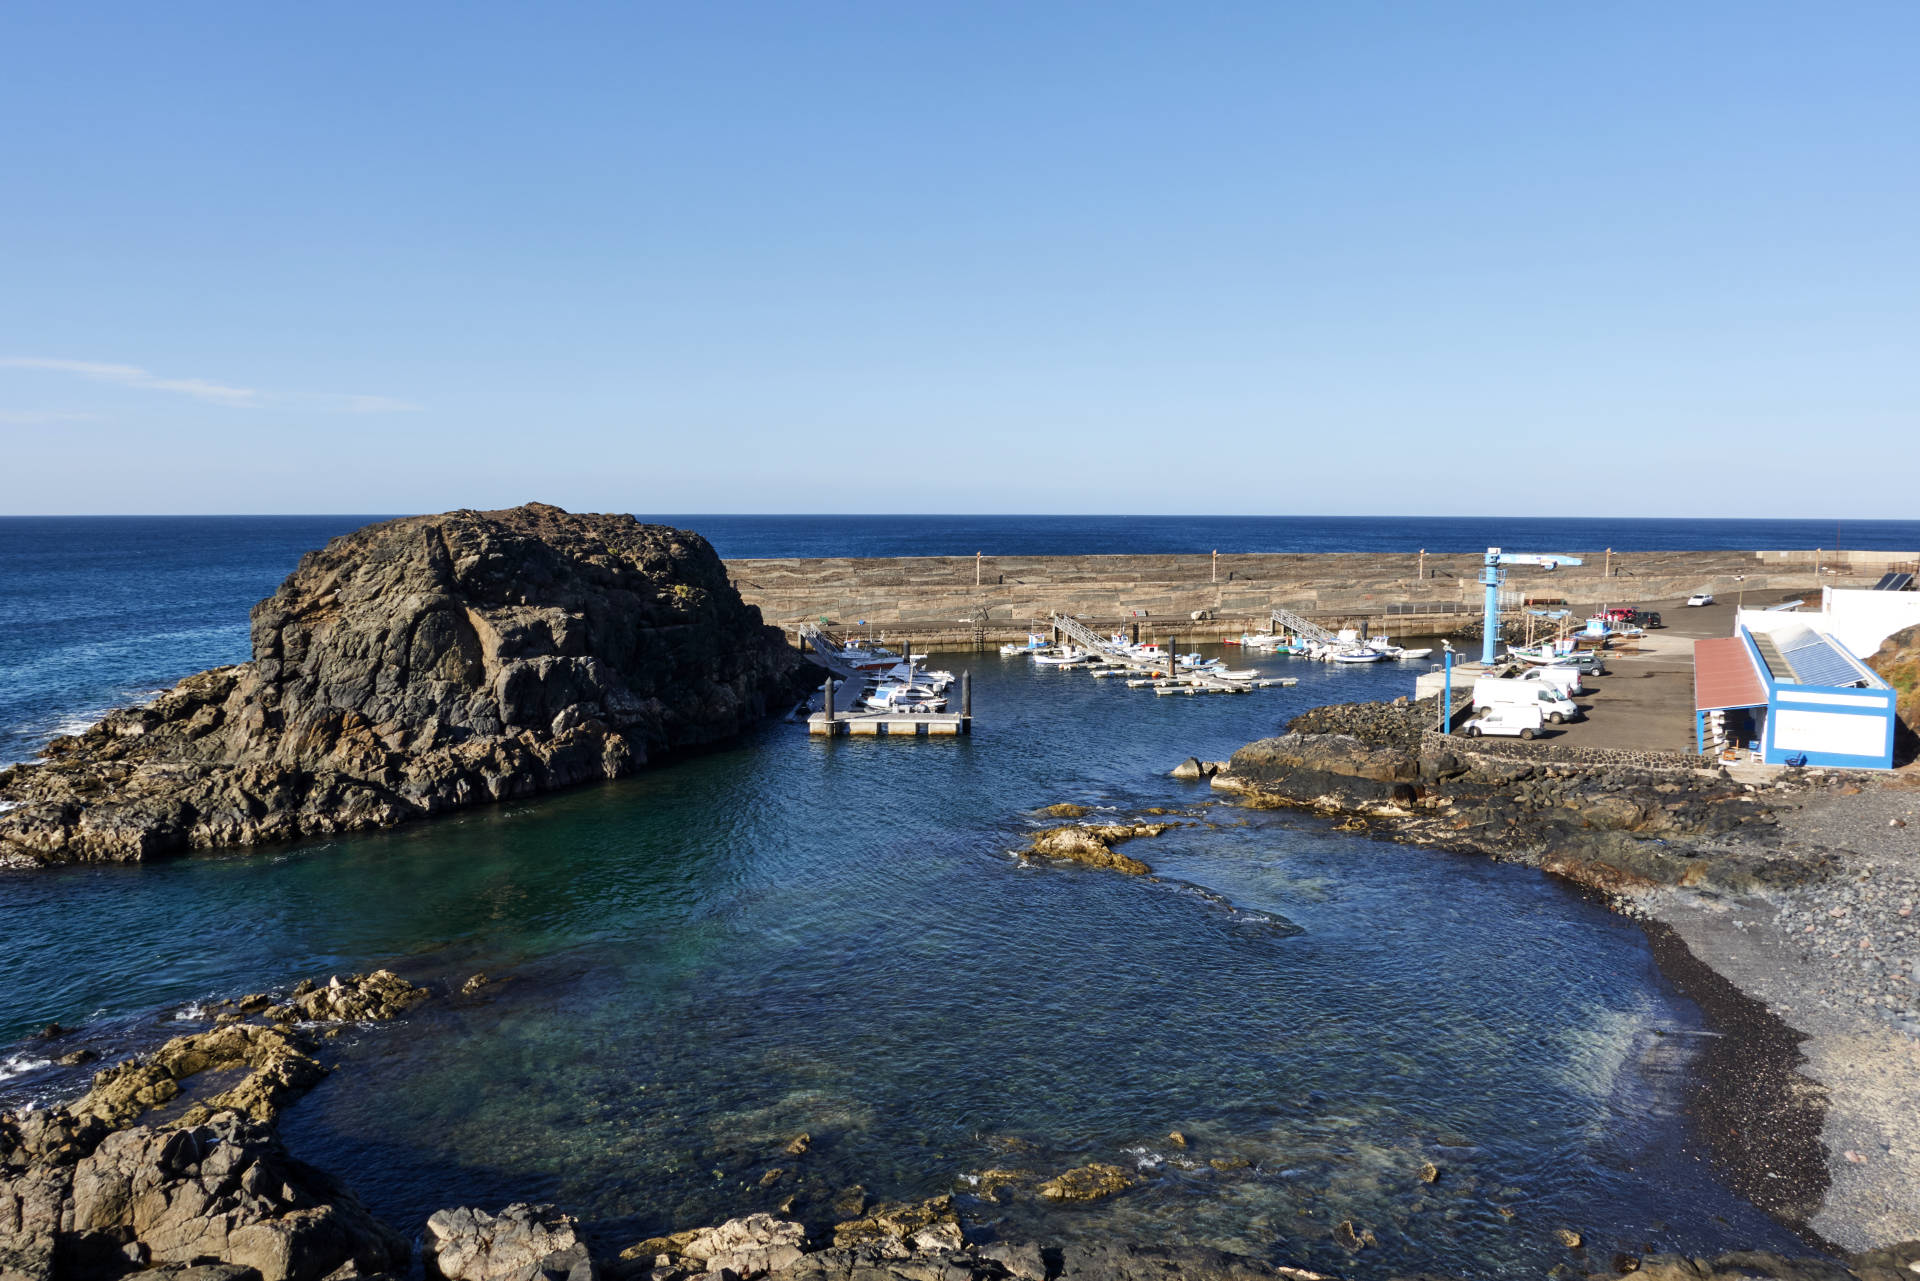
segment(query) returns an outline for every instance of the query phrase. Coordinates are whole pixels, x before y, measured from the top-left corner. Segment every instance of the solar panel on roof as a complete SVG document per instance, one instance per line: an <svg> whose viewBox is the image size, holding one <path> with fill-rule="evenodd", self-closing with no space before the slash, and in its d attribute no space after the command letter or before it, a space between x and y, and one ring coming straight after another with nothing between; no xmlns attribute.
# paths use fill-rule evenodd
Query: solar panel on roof
<svg viewBox="0 0 1920 1281"><path fill-rule="evenodd" d="M1888 573L1876 586L1875 590L1901 591L1908 590L1914 581L1915 575L1911 573Z"/></svg>
<svg viewBox="0 0 1920 1281"><path fill-rule="evenodd" d="M1824 686L1850 686L1859 684L1863 679L1857 668L1842 654L1822 638L1809 634L1810 639L1784 649L1783 653L1800 684Z"/></svg>

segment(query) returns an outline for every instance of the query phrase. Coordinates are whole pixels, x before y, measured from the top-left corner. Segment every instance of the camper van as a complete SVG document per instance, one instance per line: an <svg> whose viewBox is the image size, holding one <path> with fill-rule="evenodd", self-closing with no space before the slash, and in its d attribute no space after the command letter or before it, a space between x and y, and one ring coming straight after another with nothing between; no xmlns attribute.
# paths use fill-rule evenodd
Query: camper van
<svg viewBox="0 0 1920 1281"><path fill-rule="evenodd" d="M1483 709L1511 706L1536 705L1546 720L1556 724L1581 718L1582 713L1566 692L1549 683L1538 680L1483 677L1476 680L1473 687L1473 709L1477 713Z"/></svg>

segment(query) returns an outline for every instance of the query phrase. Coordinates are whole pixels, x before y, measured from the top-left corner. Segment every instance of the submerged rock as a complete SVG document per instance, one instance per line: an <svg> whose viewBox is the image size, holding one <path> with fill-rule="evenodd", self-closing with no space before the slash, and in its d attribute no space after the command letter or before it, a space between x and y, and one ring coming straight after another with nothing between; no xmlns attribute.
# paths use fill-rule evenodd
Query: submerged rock
<svg viewBox="0 0 1920 1281"><path fill-rule="evenodd" d="M325 1069L311 1054L312 1042L276 1028L240 1023L172 1039L145 1058L109 1067L96 1074L90 1090L71 1107L76 1115L93 1116L112 1126L122 1126L181 1095L181 1082L205 1072L227 1069L246 1069L246 1075L203 1105L196 1119L223 1108L239 1112L257 1121L270 1121L284 1104L324 1079Z"/></svg>
<svg viewBox="0 0 1920 1281"><path fill-rule="evenodd" d="M232 1083L177 1119L180 1123L200 1123L221 1109L236 1111L256 1121L272 1121L280 1109L323 1079L327 1070L312 1056L317 1044L306 1033L287 1024L297 1016L319 1023L392 1019L427 998L428 992L389 971L382 970L345 979L336 976L323 986L303 980L284 1006L271 1005L267 994L253 994L227 1004L283 1017L279 1026L224 1021L238 1015L223 1015L213 1030L172 1038L148 1055L99 1070L86 1094L71 1106L74 1114L95 1117L113 1128L128 1125L150 1109L170 1103L182 1094L182 1082L209 1072L245 1072Z"/></svg>
<svg viewBox="0 0 1920 1281"><path fill-rule="evenodd" d="M81 735L54 739L39 762L0 773L0 857L29 862L135 861L199 847L240 845L383 826L454 809L627 774L661 753L734 736L798 686L802 661L737 593L712 548L699 535L611 515L575 515L539 503L499 512L458 511L370 525L307 555L276 592L252 611L252 661L191 676L147 706L118 710Z"/></svg>
<svg viewBox="0 0 1920 1281"><path fill-rule="evenodd" d="M1152 870L1148 864L1113 850L1111 845L1141 837L1157 837L1174 825L1165 823L1128 824L1068 825L1047 829L1031 837L1029 853L1065 859L1135 875L1149 874Z"/></svg>
<svg viewBox="0 0 1920 1281"><path fill-rule="evenodd" d="M1096 1162L1069 1170L1042 1184L1039 1189L1040 1196L1053 1200L1072 1201L1092 1201L1114 1195L1139 1185L1143 1180L1137 1173L1109 1164Z"/></svg>

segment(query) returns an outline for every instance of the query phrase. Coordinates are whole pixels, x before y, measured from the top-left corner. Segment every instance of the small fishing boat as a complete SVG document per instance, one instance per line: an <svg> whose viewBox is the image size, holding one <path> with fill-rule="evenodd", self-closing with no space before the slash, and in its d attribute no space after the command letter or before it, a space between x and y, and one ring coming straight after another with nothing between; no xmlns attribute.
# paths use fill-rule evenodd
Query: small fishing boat
<svg viewBox="0 0 1920 1281"><path fill-rule="evenodd" d="M882 680L906 684L922 684L938 692L945 692L952 684L955 676L949 671L930 671L915 668L911 663L903 662L880 674Z"/></svg>
<svg viewBox="0 0 1920 1281"><path fill-rule="evenodd" d="M1029 633L1025 644L1006 643L999 647L999 651L1002 656L1014 656L1031 653L1049 648L1047 641L1037 634Z"/></svg>
<svg viewBox="0 0 1920 1281"><path fill-rule="evenodd" d="M1358 664L1384 661L1389 657L1385 652L1365 647L1334 650L1329 656L1330 661L1338 663Z"/></svg>
<svg viewBox="0 0 1920 1281"><path fill-rule="evenodd" d="M1042 666L1059 666L1083 662L1089 657L1086 653L1072 646L1066 646L1057 651L1035 653L1031 656L1035 663Z"/></svg>

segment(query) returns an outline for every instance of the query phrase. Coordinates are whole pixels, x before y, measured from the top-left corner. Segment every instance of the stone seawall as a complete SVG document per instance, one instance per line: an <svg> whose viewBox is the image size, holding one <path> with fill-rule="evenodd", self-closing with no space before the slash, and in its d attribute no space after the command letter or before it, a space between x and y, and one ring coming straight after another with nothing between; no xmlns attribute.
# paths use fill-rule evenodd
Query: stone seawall
<svg viewBox="0 0 1920 1281"><path fill-rule="evenodd" d="M1480 555L1387 554L1105 555L1100 556L747 559L727 561L728 572L745 601L759 606L768 622L788 628L825 618L831 626L953 648L1020 638L1043 627L1050 612L1069 613L1103 629L1138 624L1143 636L1203 640L1234 636L1261 626L1276 605L1331 624L1365 619L1404 635L1446 634L1481 610ZM1772 603L1788 593L1812 593L1822 584L1871 585L1884 563L1864 561L1823 570L1773 552L1650 552L1623 554L1557 548L1585 557L1585 565L1563 568L1513 567L1507 581L1515 600L1562 601L1573 607L1670 601L1701 590L1728 596L1743 589L1750 603Z"/></svg>
<svg viewBox="0 0 1920 1281"><path fill-rule="evenodd" d="M1515 760L1540 765L1567 765L1599 769L1614 768L1688 773L1713 767L1716 763L1709 757L1693 753L1602 748L1575 748L1549 742L1500 739L1468 739L1458 734L1447 736L1431 729L1422 736L1421 750L1423 755L1447 752L1462 758Z"/></svg>

